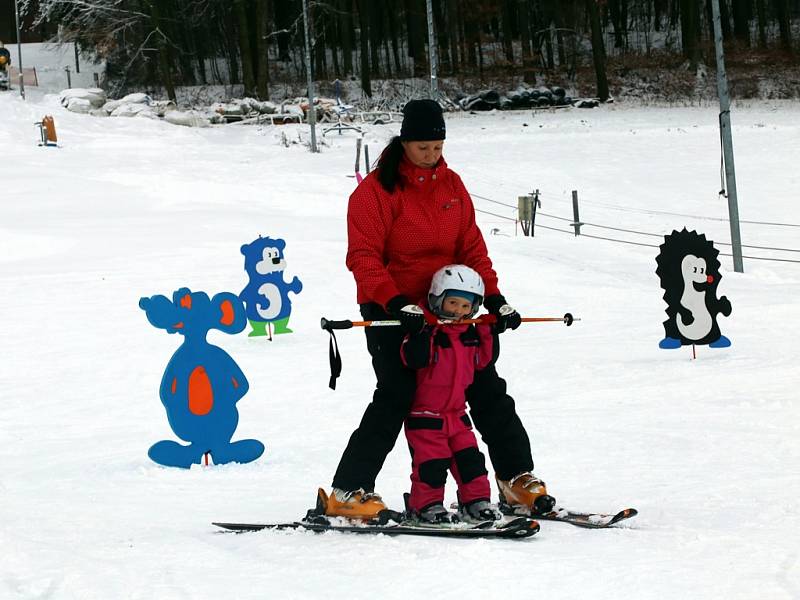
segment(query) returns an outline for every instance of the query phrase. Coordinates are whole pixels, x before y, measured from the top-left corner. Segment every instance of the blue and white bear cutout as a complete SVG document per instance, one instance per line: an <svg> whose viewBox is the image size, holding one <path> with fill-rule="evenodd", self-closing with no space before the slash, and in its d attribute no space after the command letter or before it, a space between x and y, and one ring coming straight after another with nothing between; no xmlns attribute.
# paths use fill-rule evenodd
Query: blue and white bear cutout
<svg viewBox="0 0 800 600"><path fill-rule="evenodd" d="M174 292L172 300L162 295L141 298L139 305L152 325L169 333L178 333L184 336L184 341L171 358L162 377L159 394L167 413L169 424L180 439L190 442L188 447L171 440L159 441L149 449L148 456L160 465L188 468L193 464L200 464L205 454L210 454L215 464L233 462L246 463L257 459L264 451L264 445L258 440L248 439L231 442L239 420L236 404L247 393L249 386L247 379L233 359L222 349L209 343L205 337L211 328L230 334L240 333L245 327L244 307L236 295L226 292L220 293L211 298L204 292L193 292L187 288L181 288Z"/></svg>
<svg viewBox="0 0 800 600"><path fill-rule="evenodd" d="M245 270L250 280L239 296L246 306L246 315L252 329L248 337L271 336L268 327L274 328L274 334L292 333L288 326L291 310L290 292L297 294L302 291L302 283L296 275L290 283L284 282L284 272L287 265L284 253L286 242L282 239L263 238L259 236L256 240L241 247L241 252L245 258Z"/></svg>
<svg viewBox="0 0 800 600"><path fill-rule="evenodd" d="M728 317L732 310L730 301L724 296L717 298L717 290L721 279L720 264L717 258L719 252L705 236L694 231L688 232L685 227L681 232L675 231L666 237L656 261L658 266L656 272L665 291L663 298L667 304L668 319L664 322L665 336L658 345L663 349L674 349L686 345L707 345L713 348L729 347L732 342L721 333L717 320L718 313Z"/></svg>

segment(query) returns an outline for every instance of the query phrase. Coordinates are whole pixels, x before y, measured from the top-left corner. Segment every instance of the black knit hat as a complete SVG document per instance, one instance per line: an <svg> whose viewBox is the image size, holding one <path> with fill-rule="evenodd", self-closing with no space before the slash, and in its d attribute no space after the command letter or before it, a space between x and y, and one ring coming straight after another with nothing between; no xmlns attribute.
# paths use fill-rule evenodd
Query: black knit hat
<svg viewBox="0 0 800 600"><path fill-rule="evenodd" d="M403 141L436 141L445 139L446 129L441 106L433 100L427 99L411 100L404 106L403 111L404 116L401 128L400 137Z"/></svg>

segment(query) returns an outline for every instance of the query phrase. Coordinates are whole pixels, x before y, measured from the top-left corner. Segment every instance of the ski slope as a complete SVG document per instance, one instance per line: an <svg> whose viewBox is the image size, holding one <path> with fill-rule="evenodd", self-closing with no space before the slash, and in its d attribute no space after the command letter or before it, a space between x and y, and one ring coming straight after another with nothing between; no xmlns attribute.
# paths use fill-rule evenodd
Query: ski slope
<svg viewBox="0 0 800 600"><path fill-rule="evenodd" d="M526 316L561 316L568 311L582 320L569 328L552 323L526 325L503 336L499 368L532 439L536 470L562 505L580 510L613 511L633 505L641 514L617 529L589 531L547 521L530 541L458 541L300 532L218 533L211 521L286 521L300 517L313 505L317 486L328 487L341 452L372 394L373 375L361 331L338 334L344 369L335 392L328 389L328 336L319 329L319 318L358 318L354 283L344 264L346 204L352 188L355 141L351 135L329 135L317 156L299 144L281 145L306 131L295 126L188 129L145 119L102 119L67 113L53 97L0 95L0 153L3 158L0 230L0 393L0 597L49 599L342 598L485 598L788 599L800 597L798 376L800 263L745 260L745 273L734 273L730 257L723 257L720 293L731 299L733 314L718 321L732 348L659 351L665 306L655 272L657 248L571 235L569 224L551 216L572 219L571 190L579 190L582 221L659 235L685 227L704 233L728 253L727 203L720 197L717 107L609 107L548 112L449 116L445 157L475 196L479 219L507 299ZM297 274L305 288L293 299L292 334L269 341L213 332L208 338L233 356L250 381L250 392L239 402L240 423L234 439L255 437L268 447L255 463L177 470L154 465L145 452L155 441L174 438L158 395L162 372L182 339L150 326L137 300L187 286L194 290L239 292L247 282L239 247L261 234L286 239L287 280ZM732 117L741 219L796 226L741 224L744 244L800 250L800 104L769 102L734 106ZM402 439L386 462L376 489L396 508L409 485L410 462ZM534 239L515 235L513 217L518 195L540 188L542 205ZM53 113L62 147L39 148L33 121ZM657 245L659 238L585 226L581 233ZM373 158L400 125L373 126L365 138ZM799 260L799 253L745 249L745 254Z"/></svg>

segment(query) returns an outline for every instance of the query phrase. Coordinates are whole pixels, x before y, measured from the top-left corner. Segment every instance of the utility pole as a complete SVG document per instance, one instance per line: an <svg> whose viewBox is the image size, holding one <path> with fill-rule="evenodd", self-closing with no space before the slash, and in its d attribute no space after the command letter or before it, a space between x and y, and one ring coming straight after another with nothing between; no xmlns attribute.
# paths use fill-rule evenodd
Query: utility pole
<svg viewBox="0 0 800 600"><path fill-rule="evenodd" d="M18 0L14 0L15 10L16 29L18 53L18 67L19 73L18 75L19 81L21 98L25 99L24 84L22 65L21 39L20 30L19 19Z"/></svg>
<svg viewBox="0 0 800 600"><path fill-rule="evenodd" d="M738 204L733 151L730 114L730 100L724 61L723 37L721 27L719 0L711 0L716 52L717 74L717 84L720 107L719 121L723 148L723 155L727 192L734 272L743 272L743 262L738 209Z"/></svg>
<svg viewBox="0 0 800 600"><path fill-rule="evenodd" d="M314 104L314 85L311 67L311 51L309 21L308 7L307 0L303 0L302 3L304 28L305 30L305 63L307 74L307 79L309 100L308 119L311 130L311 151L314 153L318 152L315 129L316 123L316 110Z"/></svg>
<svg viewBox="0 0 800 600"><path fill-rule="evenodd" d="M438 89L437 71L438 67L438 57L432 5L432 0L426 0L427 8L427 20L429 48L430 76L430 98L437 101L439 96Z"/></svg>

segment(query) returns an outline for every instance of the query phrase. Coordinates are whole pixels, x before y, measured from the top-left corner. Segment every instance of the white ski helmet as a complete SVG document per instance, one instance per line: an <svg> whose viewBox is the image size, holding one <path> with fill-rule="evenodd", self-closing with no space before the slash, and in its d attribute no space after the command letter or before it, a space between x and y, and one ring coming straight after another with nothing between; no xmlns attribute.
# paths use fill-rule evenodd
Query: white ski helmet
<svg viewBox="0 0 800 600"><path fill-rule="evenodd" d="M472 293L475 297L472 311L466 318L474 317L482 303L485 291L484 284L479 274L474 270L464 265L455 264L442 267L433 275L428 297L428 303L432 312L438 316L448 316L442 313L442 303L449 290Z"/></svg>

